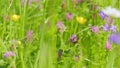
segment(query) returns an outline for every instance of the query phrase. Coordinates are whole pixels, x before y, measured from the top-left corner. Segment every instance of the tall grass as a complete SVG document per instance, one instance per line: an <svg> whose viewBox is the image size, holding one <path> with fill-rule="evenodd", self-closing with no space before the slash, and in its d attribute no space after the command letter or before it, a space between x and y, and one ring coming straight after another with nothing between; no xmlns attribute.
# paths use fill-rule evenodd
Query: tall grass
<svg viewBox="0 0 120 68"><path fill-rule="evenodd" d="M102 30L100 34L96 34L92 33L89 24L101 26L102 25L106 23L99 17L98 13L99 12L94 9L94 7L91 8L91 6L100 6L100 8L104 8L108 6L111 6L120 9L120 1L118 0L92 0L92 2L89 1L91 0L85 0L85 2L77 4L75 3L71 0L41 0L38 2L32 2L31 6L29 3L29 0L25 0L23 5L21 4L22 0L0 0L0 9L1 7L0 14L0 68L119 68L120 66L120 61L119 55L120 47L113 44L111 45L113 46L111 51L106 51L105 48L105 44L110 33L111 32L103 32ZM65 24L66 28L65 32L61 33L58 32L57 27L56 25L58 21L62 21ZM87 22L83 25L82 25L76 21L76 16L81 16L87 19ZM69 40L72 34L76 34L78 38L79 39L77 44L70 43L70 41ZM7 51L11 51L15 53L15 56L13 57L6 58L3 56L5 52L9 52ZM26 41L27 37L26 39L27 31L28 33L31 29L33 31L32 36L32 41ZM16 14L20 16L20 19L17 21L13 21L11 18L12 14L13 15ZM66 13L69 12L74 16L71 20L67 20L66 17ZM119 30L120 20L118 19L114 19L115 23L118 27L117 30ZM61 52L63 56L59 56L59 52ZM93 18L93 14L97 15L95 16L97 17ZM77 61L75 60L75 56L77 56Z"/></svg>

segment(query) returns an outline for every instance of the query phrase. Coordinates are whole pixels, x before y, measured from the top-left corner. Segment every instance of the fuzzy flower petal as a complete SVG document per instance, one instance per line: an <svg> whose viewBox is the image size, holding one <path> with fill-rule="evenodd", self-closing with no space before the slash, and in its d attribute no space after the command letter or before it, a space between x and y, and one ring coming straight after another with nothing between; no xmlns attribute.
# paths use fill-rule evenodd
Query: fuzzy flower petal
<svg viewBox="0 0 120 68"><path fill-rule="evenodd" d="M100 17L104 20L107 15L101 11L99 14Z"/></svg>
<svg viewBox="0 0 120 68"><path fill-rule="evenodd" d="M102 27L104 31L108 31L113 30L111 31L116 32L116 26L115 26L112 24L109 26L107 22L106 25L102 26Z"/></svg>
<svg viewBox="0 0 120 68"><path fill-rule="evenodd" d="M76 0L77 3L86 1L84 0Z"/></svg>
<svg viewBox="0 0 120 68"><path fill-rule="evenodd" d="M78 41L78 39L76 35L74 33L70 38L70 42L73 43L77 43Z"/></svg>
<svg viewBox="0 0 120 68"><path fill-rule="evenodd" d="M85 24L87 21L87 19L80 16L75 18L77 19L76 20L81 24Z"/></svg>
<svg viewBox="0 0 120 68"><path fill-rule="evenodd" d="M59 21L56 26L57 26L59 32L61 33L65 31L66 29L65 25L60 21Z"/></svg>
<svg viewBox="0 0 120 68"><path fill-rule="evenodd" d="M26 35L26 42L32 42L33 38L33 30L31 30L27 32Z"/></svg>
<svg viewBox="0 0 120 68"><path fill-rule="evenodd" d="M105 31L109 31L110 30L108 24L106 22L106 25L102 26L103 30Z"/></svg>
<svg viewBox="0 0 120 68"><path fill-rule="evenodd" d="M111 43L108 41L106 43L106 50L109 51L112 47Z"/></svg>
<svg viewBox="0 0 120 68"><path fill-rule="evenodd" d="M115 44L120 44L120 34L116 33L112 34L109 36L109 41Z"/></svg>
<svg viewBox="0 0 120 68"><path fill-rule="evenodd" d="M116 26L112 25L110 29L111 30L114 32L116 32Z"/></svg>
<svg viewBox="0 0 120 68"><path fill-rule="evenodd" d="M99 29L98 26L93 26L91 30L93 32L97 34L99 33Z"/></svg>
<svg viewBox="0 0 120 68"><path fill-rule="evenodd" d="M61 59L63 50L59 50L58 53L58 59Z"/></svg>
<svg viewBox="0 0 120 68"><path fill-rule="evenodd" d="M79 59L79 57L78 56L74 56L74 59L77 63Z"/></svg>
<svg viewBox="0 0 120 68"><path fill-rule="evenodd" d="M117 8L113 8L111 6L107 7L101 11L104 12L106 15L118 18L120 18L120 10L115 9Z"/></svg>
<svg viewBox="0 0 120 68"><path fill-rule="evenodd" d="M73 19L72 18L72 14L68 12L66 15L66 18L69 20Z"/></svg>
<svg viewBox="0 0 120 68"><path fill-rule="evenodd" d="M4 53L3 57L4 55L4 58L9 58L11 56L15 56L15 53L11 51Z"/></svg>
<svg viewBox="0 0 120 68"><path fill-rule="evenodd" d="M34 2L39 2L41 0L34 0Z"/></svg>
<svg viewBox="0 0 120 68"><path fill-rule="evenodd" d="M11 16L11 19L14 21L18 21L20 18L20 16L15 14Z"/></svg>

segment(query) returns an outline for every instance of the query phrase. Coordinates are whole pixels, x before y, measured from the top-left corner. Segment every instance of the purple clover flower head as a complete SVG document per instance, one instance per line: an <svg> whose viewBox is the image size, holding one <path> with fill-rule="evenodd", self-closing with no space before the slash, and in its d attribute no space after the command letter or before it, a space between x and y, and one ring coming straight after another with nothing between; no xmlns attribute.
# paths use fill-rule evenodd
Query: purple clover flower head
<svg viewBox="0 0 120 68"><path fill-rule="evenodd" d="M120 44L120 34L116 33L112 34L111 34L108 39L109 39L109 41L115 44Z"/></svg>
<svg viewBox="0 0 120 68"><path fill-rule="evenodd" d="M101 10L99 13L100 17L104 20L107 15L103 12Z"/></svg>
<svg viewBox="0 0 120 68"><path fill-rule="evenodd" d="M69 20L73 19L72 18L72 14L68 12L66 15L66 18Z"/></svg>
<svg viewBox="0 0 120 68"><path fill-rule="evenodd" d="M105 24L107 25L102 26L102 27L104 31L108 31L113 30L111 31L116 32L116 26L115 26L112 24L111 23L109 27L108 23Z"/></svg>
<svg viewBox="0 0 120 68"><path fill-rule="evenodd" d="M84 0L76 0L77 3L82 2L84 2Z"/></svg>
<svg viewBox="0 0 120 68"><path fill-rule="evenodd" d="M59 33L60 31L60 33L64 32L66 28L64 24L60 21L59 21L56 26L57 26L58 30Z"/></svg>
<svg viewBox="0 0 120 68"><path fill-rule="evenodd" d="M28 4L30 5L28 6L31 6L33 1L31 0L29 0Z"/></svg>
<svg viewBox="0 0 120 68"><path fill-rule="evenodd" d="M58 59L61 59L63 50L59 50L58 53Z"/></svg>
<svg viewBox="0 0 120 68"><path fill-rule="evenodd" d="M5 16L6 21L9 21L10 20L10 16L8 15Z"/></svg>
<svg viewBox="0 0 120 68"><path fill-rule="evenodd" d="M34 2L39 2L41 0L34 0Z"/></svg>
<svg viewBox="0 0 120 68"><path fill-rule="evenodd" d="M4 53L3 57L6 58L8 58L12 56L15 56L15 53L11 51Z"/></svg>
<svg viewBox="0 0 120 68"><path fill-rule="evenodd" d="M97 34L99 33L99 29L98 26L93 26L91 31Z"/></svg>
<svg viewBox="0 0 120 68"><path fill-rule="evenodd" d="M33 31L31 30L27 32L26 37L26 41L29 42L27 41L32 42L33 36Z"/></svg>
<svg viewBox="0 0 120 68"><path fill-rule="evenodd" d="M77 63L79 59L79 57L77 55L75 57L74 55L74 59Z"/></svg>
<svg viewBox="0 0 120 68"><path fill-rule="evenodd" d="M70 38L70 42L73 43L77 43L78 41L78 39L76 35L74 33Z"/></svg>
<svg viewBox="0 0 120 68"><path fill-rule="evenodd" d="M28 5L31 6L33 1L33 0L28 0ZM24 6L26 0L22 0L21 3L22 6ZM36 1L37 1L39 0L34 0Z"/></svg>
<svg viewBox="0 0 120 68"><path fill-rule="evenodd" d="M106 47L105 47L107 51L111 50L112 46L110 42L108 40L106 43Z"/></svg>
<svg viewBox="0 0 120 68"><path fill-rule="evenodd" d="M22 6L24 6L25 2L25 0L22 0L21 3Z"/></svg>

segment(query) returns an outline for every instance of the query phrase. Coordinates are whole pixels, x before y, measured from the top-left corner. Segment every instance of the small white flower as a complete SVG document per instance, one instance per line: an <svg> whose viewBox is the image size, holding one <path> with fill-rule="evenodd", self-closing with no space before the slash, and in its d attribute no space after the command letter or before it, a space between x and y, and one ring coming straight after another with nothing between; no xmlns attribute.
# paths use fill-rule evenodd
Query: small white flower
<svg viewBox="0 0 120 68"><path fill-rule="evenodd" d="M111 6L107 7L101 11L104 12L106 15L118 18L120 18L120 10L115 9L117 8L113 8Z"/></svg>

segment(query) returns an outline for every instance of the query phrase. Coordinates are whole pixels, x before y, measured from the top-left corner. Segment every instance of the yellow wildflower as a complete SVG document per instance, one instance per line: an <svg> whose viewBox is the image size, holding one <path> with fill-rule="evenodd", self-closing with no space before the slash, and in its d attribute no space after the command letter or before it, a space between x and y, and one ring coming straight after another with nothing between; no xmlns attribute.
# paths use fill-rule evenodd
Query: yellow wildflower
<svg viewBox="0 0 120 68"><path fill-rule="evenodd" d="M17 41L18 45L21 45L21 41Z"/></svg>
<svg viewBox="0 0 120 68"><path fill-rule="evenodd" d="M87 19L80 16L75 18L77 19L76 20L81 24L85 24L87 20Z"/></svg>
<svg viewBox="0 0 120 68"><path fill-rule="evenodd" d="M15 14L11 16L11 19L14 21L18 21L20 18L20 16Z"/></svg>

